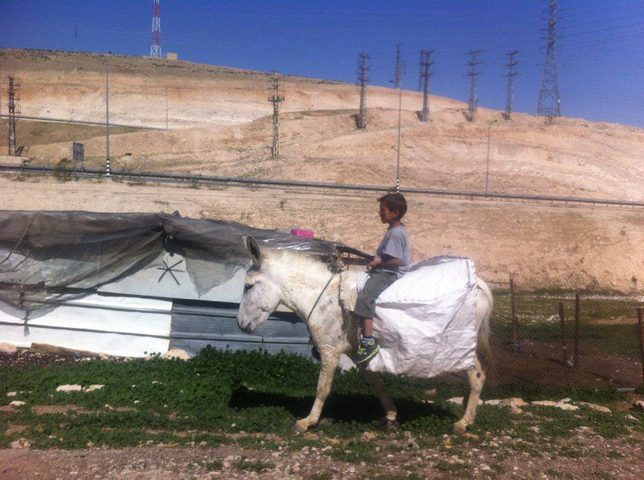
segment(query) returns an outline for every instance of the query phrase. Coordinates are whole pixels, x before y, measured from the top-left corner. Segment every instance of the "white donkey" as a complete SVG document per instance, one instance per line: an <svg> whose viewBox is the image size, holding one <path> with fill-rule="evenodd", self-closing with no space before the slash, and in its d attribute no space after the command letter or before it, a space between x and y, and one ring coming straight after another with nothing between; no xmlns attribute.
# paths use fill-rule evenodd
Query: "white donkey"
<svg viewBox="0 0 644 480"><path fill-rule="evenodd" d="M358 340L356 325L351 313L344 311L340 299L341 284L347 285L348 278L357 272L334 273L319 257L291 250L260 249L254 239L248 236L246 246L254 262L246 277L245 287L238 315L238 324L245 331L249 333L265 321L280 303L291 309L308 324L312 339L320 354L321 364L315 401L308 416L297 421L295 427L297 431L303 432L318 423L324 403L330 391L332 382L341 354L354 351ZM490 359L489 324L492 312L492 294L483 280L477 279L478 290L475 318L478 340L476 365L467 371L470 387L470 392L464 416L453 425L456 433L464 433L467 427L473 424L479 399L485 380L484 364ZM386 413L386 421L392 424L396 423L397 411L392 401L385 391L383 383L379 375L361 368L362 373L375 391Z"/></svg>

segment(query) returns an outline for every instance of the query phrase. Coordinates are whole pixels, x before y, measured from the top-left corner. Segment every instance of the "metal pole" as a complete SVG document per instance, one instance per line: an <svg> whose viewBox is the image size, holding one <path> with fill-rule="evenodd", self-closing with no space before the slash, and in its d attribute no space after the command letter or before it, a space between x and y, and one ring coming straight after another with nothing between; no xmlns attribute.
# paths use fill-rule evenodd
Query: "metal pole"
<svg viewBox="0 0 644 480"><path fill-rule="evenodd" d="M518 321L516 313L516 297L515 284L512 276L510 276L511 303L512 330L512 343L515 349L519 349L518 332Z"/></svg>
<svg viewBox="0 0 644 480"><path fill-rule="evenodd" d="M644 332L643 311L643 307L637 307L637 312L639 332L640 348L640 357L642 368L642 383L644 386Z"/></svg>
<svg viewBox="0 0 644 480"><path fill-rule="evenodd" d="M399 85L399 107L398 124L397 157L396 182L396 193L399 193L400 189L400 159L401 137L401 117L402 95L402 89Z"/></svg>
<svg viewBox="0 0 644 480"><path fill-rule="evenodd" d="M574 339L573 367L576 369L579 364L579 334L580 312L580 297L579 293L576 293L575 298L575 316Z"/></svg>
<svg viewBox="0 0 644 480"><path fill-rule="evenodd" d="M488 183L489 175L490 152L491 129L492 124L496 123L496 120L489 122L488 127L487 149L486 166L485 189L485 190L486 195L488 193L488 189L489 181Z"/></svg>
<svg viewBox="0 0 644 480"><path fill-rule="evenodd" d="M109 123L109 56L106 56L105 70L106 84L106 157L105 176L111 176L110 159L110 154Z"/></svg>
<svg viewBox="0 0 644 480"><path fill-rule="evenodd" d="M568 359L566 342L565 331L565 326L564 309L563 302L560 302L559 305L560 333L560 338L562 346L562 360L564 365L568 365Z"/></svg>

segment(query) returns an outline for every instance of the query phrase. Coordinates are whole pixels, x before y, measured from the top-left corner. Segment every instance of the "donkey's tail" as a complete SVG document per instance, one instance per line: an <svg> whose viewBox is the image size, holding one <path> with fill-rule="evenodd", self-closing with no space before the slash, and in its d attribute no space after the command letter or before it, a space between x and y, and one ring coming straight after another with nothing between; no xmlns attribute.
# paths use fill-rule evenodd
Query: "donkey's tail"
<svg viewBox="0 0 644 480"><path fill-rule="evenodd" d="M477 277L477 285L478 289L477 296L477 302L475 312L475 317L478 336L477 355L484 369L488 369L492 363L492 352L490 342L491 329L490 325L493 309L493 297L490 289L486 282Z"/></svg>

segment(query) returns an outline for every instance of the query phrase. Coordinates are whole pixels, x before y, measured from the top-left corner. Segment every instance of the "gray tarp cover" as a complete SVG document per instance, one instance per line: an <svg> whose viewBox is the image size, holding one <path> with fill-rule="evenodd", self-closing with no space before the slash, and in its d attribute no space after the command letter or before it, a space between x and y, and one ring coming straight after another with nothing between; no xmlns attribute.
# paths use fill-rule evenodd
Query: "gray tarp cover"
<svg viewBox="0 0 644 480"><path fill-rule="evenodd" d="M243 240L243 236L252 235L263 245L275 248L291 248L319 255L332 255L336 247L336 243L297 237L283 231L255 229L241 224L206 220L196 220L168 214L113 213L21 211L0 211L0 309L22 318L29 318L30 313L47 310L61 295L67 298L75 292L80 295L144 267L165 251L180 254L186 259L186 268L200 295L231 278L237 270L248 265L249 259Z"/></svg>

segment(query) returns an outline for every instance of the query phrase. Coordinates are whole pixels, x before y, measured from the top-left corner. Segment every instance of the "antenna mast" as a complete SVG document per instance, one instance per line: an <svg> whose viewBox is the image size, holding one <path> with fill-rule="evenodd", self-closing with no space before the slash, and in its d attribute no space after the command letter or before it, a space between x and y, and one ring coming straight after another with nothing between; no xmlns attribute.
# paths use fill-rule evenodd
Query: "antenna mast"
<svg viewBox="0 0 644 480"><path fill-rule="evenodd" d="M154 0L153 10L152 29L152 42L150 52L150 56L154 58L162 58L161 43L161 36L160 13L160 0Z"/></svg>

